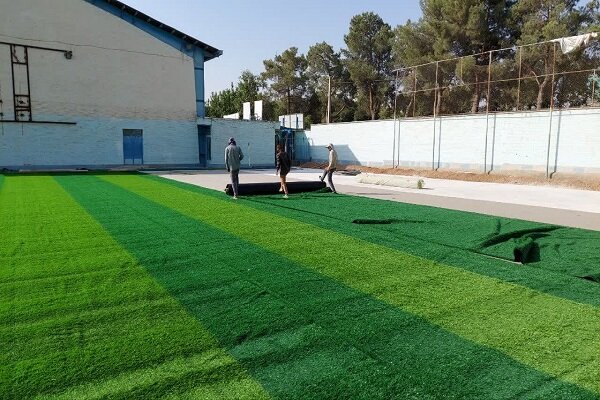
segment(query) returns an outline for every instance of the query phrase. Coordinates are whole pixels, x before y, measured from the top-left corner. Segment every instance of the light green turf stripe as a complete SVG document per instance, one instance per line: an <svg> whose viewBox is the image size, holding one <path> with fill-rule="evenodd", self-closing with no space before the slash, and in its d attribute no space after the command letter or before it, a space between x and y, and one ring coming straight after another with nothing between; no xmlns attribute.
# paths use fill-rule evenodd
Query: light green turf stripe
<svg viewBox="0 0 600 400"><path fill-rule="evenodd" d="M211 334L173 298L51 177L37 176L10 176L5 178L0 199L0 334L0 399L51 398L88 399L177 394L196 393L199 398L268 398L262 387L247 374L237 362L221 348Z"/></svg>
<svg viewBox="0 0 600 400"><path fill-rule="evenodd" d="M212 197L190 192L153 179L136 176L103 176L106 180L184 214L196 218L277 253L422 317L460 336L499 350L519 361L564 380L600 393L600 309L544 294L531 289L434 262L296 221L244 206L243 202L234 202L229 199L218 200Z"/></svg>
<svg viewBox="0 0 600 400"><path fill-rule="evenodd" d="M151 386L160 381L173 381L185 379L187 375L203 371L209 376L213 371L235 362L231 357L224 357L220 348L187 358L178 358L153 368L143 369L124 374L97 384L87 384L76 388L60 395L40 396L39 399L58 400L88 400L109 398L118 394L134 393L137 388ZM173 398L181 399L193 394L190 398L199 398L207 400L219 400L224 398L253 400L261 395L256 389L256 384L250 380L240 381L205 383L201 386L173 396Z"/></svg>

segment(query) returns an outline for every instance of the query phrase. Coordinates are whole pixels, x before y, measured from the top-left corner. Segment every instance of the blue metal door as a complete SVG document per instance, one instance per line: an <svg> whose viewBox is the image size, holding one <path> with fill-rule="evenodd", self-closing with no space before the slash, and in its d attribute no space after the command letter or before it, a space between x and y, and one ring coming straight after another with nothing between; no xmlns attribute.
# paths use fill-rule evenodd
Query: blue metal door
<svg viewBox="0 0 600 400"><path fill-rule="evenodd" d="M123 144L124 164L129 165L139 165L143 164L143 131L140 129L123 129Z"/></svg>
<svg viewBox="0 0 600 400"><path fill-rule="evenodd" d="M200 168L207 168L208 163L211 159L211 145L210 126L198 126L198 142L199 160L199 164Z"/></svg>

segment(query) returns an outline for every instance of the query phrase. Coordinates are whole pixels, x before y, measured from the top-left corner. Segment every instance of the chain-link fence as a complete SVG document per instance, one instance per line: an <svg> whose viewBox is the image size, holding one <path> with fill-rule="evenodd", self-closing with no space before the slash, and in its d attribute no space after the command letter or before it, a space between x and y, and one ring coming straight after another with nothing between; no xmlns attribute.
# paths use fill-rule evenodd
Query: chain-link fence
<svg viewBox="0 0 600 400"><path fill-rule="evenodd" d="M595 107L600 106L600 41L592 39L587 45L565 52L558 40L491 51L475 55L432 62L396 70L396 112L399 117L415 117L449 115L471 113L525 111Z"/></svg>

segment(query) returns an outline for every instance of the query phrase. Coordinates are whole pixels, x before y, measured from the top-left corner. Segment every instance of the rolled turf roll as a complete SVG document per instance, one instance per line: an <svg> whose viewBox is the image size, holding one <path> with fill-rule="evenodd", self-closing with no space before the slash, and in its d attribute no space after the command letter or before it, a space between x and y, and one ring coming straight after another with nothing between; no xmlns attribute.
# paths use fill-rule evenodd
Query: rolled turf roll
<svg viewBox="0 0 600 400"><path fill-rule="evenodd" d="M358 183L372 184L384 186L407 188L418 189L423 189L425 184L422 179L408 176L385 175L383 174L360 174L358 177Z"/></svg>
<svg viewBox="0 0 600 400"><path fill-rule="evenodd" d="M279 182L269 182L267 183L247 183L239 185L238 194L247 196L256 195L260 195L279 194L280 184ZM295 193L312 192L322 190L326 188L326 183L319 181L303 181L299 182L287 182L288 192L291 194ZM226 194L232 196L233 192L231 184L227 184L225 191Z"/></svg>

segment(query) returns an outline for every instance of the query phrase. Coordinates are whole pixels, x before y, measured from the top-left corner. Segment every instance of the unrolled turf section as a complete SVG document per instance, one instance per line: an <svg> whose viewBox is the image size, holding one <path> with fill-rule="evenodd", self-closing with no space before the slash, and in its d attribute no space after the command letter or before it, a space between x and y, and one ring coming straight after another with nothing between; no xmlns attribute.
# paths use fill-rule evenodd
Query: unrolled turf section
<svg viewBox="0 0 600 400"><path fill-rule="evenodd" d="M598 284L575 275L594 275L594 254L586 254L575 244L565 245L571 265L565 266L555 260L544 266L546 241L554 231L592 246L595 233L507 220L480 226L485 216L328 194L293 197L284 204L277 196L232 201L223 194L143 175L110 175L8 176L0 180L0 230L8 233L0 243L0 343L4 349L0 355L0 398L244 398L321 399L328 398L397 399L472 398L575 399L600 398L600 313L597 306ZM518 265L502 260L515 247L508 242L525 236L539 242L531 264ZM468 226L471 220L472 231L452 241L447 231ZM353 225L354 219L393 220L388 224ZM574 259L590 260L584 269L578 269ZM431 220L431 211L440 224L417 222Z"/></svg>
<svg viewBox="0 0 600 400"><path fill-rule="evenodd" d="M0 328L0 399L48 398L71 399L120 398L151 398L169 395L194 398L269 398L260 385L220 346L212 335L151 277L144 267L63 190L52 177L29 176L21 177L5 177L0 193Z"/></svg>

